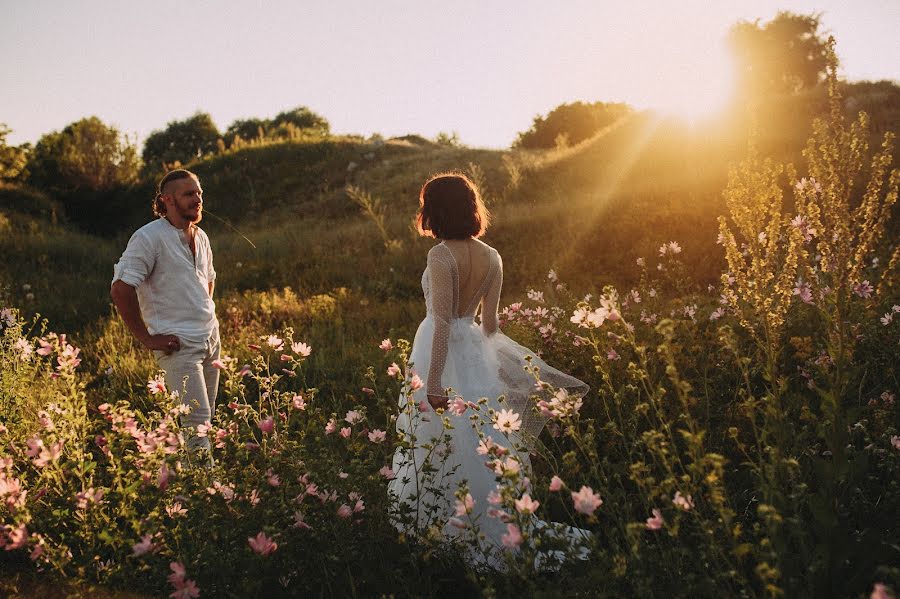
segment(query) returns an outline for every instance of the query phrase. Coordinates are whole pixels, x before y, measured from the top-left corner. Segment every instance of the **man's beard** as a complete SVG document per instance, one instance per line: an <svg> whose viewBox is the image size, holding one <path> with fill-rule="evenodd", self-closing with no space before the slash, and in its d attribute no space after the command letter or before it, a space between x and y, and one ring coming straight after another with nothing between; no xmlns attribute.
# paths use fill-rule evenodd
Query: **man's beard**
<svg viewBox="0 0 900 599"><path fill-rule="evenodd" d="M176 206L179 216L188 221L194 224L199 223L202 219L202 207L198 207L196 215L195 217L190 210L181 208Z"/></svg>

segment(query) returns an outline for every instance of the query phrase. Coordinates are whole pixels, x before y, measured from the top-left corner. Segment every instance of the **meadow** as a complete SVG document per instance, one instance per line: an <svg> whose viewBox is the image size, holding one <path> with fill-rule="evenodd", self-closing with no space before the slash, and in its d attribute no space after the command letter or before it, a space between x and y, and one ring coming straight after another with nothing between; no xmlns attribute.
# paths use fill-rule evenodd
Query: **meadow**
<svg viewBox="0 0 900 599"><path fill-rule="evenodd" d="M75 584L73 592L136 593L142 596L721 596L856 597L900 588L900 447L898 182L890 115L857 116L840 94L832 71L830 94L810 94L748 122L691 127L644 113L633 114L575 146L545 151L480 151L410 136L391 140L334 137L251 144L190 164L203 183L217 271L217 305L226 356L215 419L203 432L214 442L215 468L197 467L178 430L179 404L159 382L151 356L135 345L107 299L112 267L132 230L147 220L152 193L148 181L88 207L78 220L112 225L100 235L70 226L50 198L25 188L3 188L0 357L0 500L0 589L9 594L50 593L46 580ZM503 330L551 363L589 383L592 391L583 401L533 406L552 417L533 456L530 476L493 448L484 456L497 473L497 513L510 527L503 569L471 567L464 547L443 542L436 519L410 533L398 533L395 522L412 522L387 496L391 457L402 442L393 432L399 398L415 383L407 345L424 313L419 280L431 241L417 237L411 227L419 186L431 173L461 169L480 185L496 222L484 239L504 255ZM590 559L579 560L533 523L535 518L588 528ZM479 409L479 397L440 416L451 427L497 418ZM458 515L466 532L477 535L478 521L465 521L465 491L460 492Z"/></svg>

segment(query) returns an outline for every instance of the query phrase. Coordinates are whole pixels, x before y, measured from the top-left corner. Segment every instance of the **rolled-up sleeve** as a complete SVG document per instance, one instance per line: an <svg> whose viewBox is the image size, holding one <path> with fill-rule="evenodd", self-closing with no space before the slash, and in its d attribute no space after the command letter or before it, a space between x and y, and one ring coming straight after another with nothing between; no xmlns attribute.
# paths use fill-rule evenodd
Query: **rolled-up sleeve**
<svg viewBox="0 0 900 599"><path fill-rule="evenodd" d="M155 250L147 236L138 231L130 239L124 252L114 268L114 275L112 283L119 280L133 287L137 287L143 283L152 271L156 261L156 255Z"/></svg>
<svg viewBox="0 0 900 599"><path fill-rule="evenodd" d="M207 248L206 254L207 258L207 277L210 282L214 282L216 279L216 272L213 265L213 256L211 247L207 238L206 242Z"/></svg>

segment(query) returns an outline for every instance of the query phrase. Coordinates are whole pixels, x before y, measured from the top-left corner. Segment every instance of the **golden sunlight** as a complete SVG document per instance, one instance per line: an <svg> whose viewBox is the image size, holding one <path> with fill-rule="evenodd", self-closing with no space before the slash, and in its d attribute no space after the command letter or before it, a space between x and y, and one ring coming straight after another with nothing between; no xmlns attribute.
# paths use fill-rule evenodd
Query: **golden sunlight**
<svg viewBox="0 0 900 599"><path fill-rule="evenodd" d="M722 44L708 44L696 43L692 46L684 45L678 48L659 48L663 64L652 84L652 92L648 92L648 103L650 107L665 115L674 117L693 123L715 117L726 108L734 93L735 81L733 61Z"/></svg>

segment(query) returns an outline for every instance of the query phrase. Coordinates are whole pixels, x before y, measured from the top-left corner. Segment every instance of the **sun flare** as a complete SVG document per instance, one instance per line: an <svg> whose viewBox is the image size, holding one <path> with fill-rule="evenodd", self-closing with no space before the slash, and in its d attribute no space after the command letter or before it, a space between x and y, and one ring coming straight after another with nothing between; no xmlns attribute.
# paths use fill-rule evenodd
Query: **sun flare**
<svg viewBox="0 0 900 599"><path fill-rule="evenodd" d="M649 102L652 108L665 115L685 120L692 123L713 118L724 110L733 96L735 81L733 64L726 52L718 47L713 46L708 48L694 48L691 56L675 53L670 58L669 67L660 69L658 76L653 83L652 97Z"/></svg>

